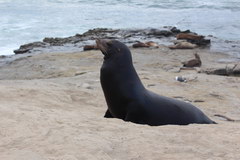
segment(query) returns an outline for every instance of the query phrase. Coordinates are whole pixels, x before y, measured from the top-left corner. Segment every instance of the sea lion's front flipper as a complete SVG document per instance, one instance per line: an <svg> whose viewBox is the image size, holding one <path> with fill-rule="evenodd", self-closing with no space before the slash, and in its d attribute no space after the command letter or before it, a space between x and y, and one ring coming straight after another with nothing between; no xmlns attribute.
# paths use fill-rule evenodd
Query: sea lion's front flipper
<svg viewBox="0 0 240 160"><path fill-rule="evenodd" d="M110 110L107 110L104 116L106 118L114 118L109 111Z"/></svg>

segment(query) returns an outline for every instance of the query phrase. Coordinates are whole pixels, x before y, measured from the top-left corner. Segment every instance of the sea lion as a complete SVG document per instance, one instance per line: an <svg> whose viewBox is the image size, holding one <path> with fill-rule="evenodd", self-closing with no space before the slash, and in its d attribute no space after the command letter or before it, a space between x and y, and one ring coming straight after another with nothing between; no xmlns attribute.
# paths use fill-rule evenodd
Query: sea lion
<svg viewBox="0 0 240 160"><path fill-rule="evenodd" d="M147 47L145 48L151 47L147 44L142 42L138 42L132 45L133 48L138 48Z"/></svg>
<svg viewBox="0 0 240 160"><path fill-rule="evenodd" d="M150 48L148 47L155 48L159 48L158 44L152 41L149 41L145 43L139 41L131 46L134 48L143 48L141 47Z"/></svg>
<svg viewBox="0 0 240 160"><path fill-rule="evenodd" d="M193 49L199 47L195 44L193 44L189 42L183 41L178 41L173 45L167 46L171 49Z"/></svg>
<svg viewBox="0 0 240 160"><path fill-rule="evenodd" d="M201 35L197 35L192 33L181 33L177 35L176 38L179 39L195 40L203 40L204 38L205 37Z"/></svg>
<svg viewBox="0 0 240 160"><path fill-rule="evenodd" d="M150 47L155 48L159 48L159 45L156 43L152 41L149 41L144 44L146 44Z"/></svg>
<svg viewBox="0 0 240 160"><path fill-rule="evenodd" d="M195 58L196 59L192 59L188 61L184 62L181 63L183 63L183 67L200 67L202 63L200 57L197 53L194 54Z"/></svg>
<svg viewBox="0 0 240 160"><path fill-rule="evenodd" d="M100 77L101 84L105 97L108 107L105 117L111 118L109 117L117 118L139 124L145 124L153 126L172 124L179 125L186 125L192 123L207 124L216 123L211 120L200 110L196 107L190 104L174 99L158 95L146 89L143 85L133 65L131 53L128 47L122 43L116 40L104 40L96 39L97 46L100 49L104 56L104 60L101 68Z"/></svg>
<svg viewBox="0 0 240 160"><path fill-rule="evenodd" d="M211 41L210 39L205 39L205 36L199 35L192 33L181 33L176 36L177 40L187 40L187 42L189 42L193 44L197 44L195 45L200 46L204 47L210 45Z"/></svg>

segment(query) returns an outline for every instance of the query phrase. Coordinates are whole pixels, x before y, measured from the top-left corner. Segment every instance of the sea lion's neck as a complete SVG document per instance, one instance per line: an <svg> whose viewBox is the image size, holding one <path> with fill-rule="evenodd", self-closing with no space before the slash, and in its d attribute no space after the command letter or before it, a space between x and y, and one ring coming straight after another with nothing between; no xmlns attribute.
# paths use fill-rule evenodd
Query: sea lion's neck
<svg viewBox="0 0 240 160"><path fill-rule="evenodd" d="M145 89L132 63L132 62L123 61L120 63L116 63L116 61L107 61L105 60L102 66L101 71L101 77L100 77L103 90L105 94L114 94L109 92L117 90L124 95L129 95L126 97L131 98L131 94L132 95L138 94L139 90L144 89Z"/></svg>
<svg viewBox="0 0 240 160"><path fill-rule="evenodd" d="M102 66L100 76L101 84L109 110L112 115L113 116L119 118L124 119L126 115L126 106L135 101L137 97L143 97L138 95L143 94L145 89L136 72L132 64L127 64L127 63L123 61L124 65L117 65L117 63L113 63L105 61Z"/></svg>

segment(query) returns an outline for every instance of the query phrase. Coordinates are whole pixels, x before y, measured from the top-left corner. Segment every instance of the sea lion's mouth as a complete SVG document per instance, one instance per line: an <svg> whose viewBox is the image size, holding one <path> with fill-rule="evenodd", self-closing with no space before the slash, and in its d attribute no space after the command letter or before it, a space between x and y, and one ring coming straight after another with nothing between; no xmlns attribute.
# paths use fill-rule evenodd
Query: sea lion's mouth
<svg viewBox="0 0 240 160"><path fill-rule="evenodd" d="M108 45L107 44L107 40L100 39L96 39L96 42L97 46L106 57L107 55L107 51Z"/></svg>

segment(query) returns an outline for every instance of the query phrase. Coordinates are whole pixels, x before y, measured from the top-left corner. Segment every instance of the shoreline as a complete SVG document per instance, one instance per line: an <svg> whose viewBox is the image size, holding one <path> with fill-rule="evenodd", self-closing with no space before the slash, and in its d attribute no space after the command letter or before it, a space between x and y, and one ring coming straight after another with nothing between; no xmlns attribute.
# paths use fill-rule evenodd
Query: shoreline
<svg viewBox="0 0 240 160"><path fill-rule="evenodd" d="M161 45L168 45L172 44L175 39L175 35L180 32L184 32L188 31L191 32L190 30L182 31L174 27L168 26L157 28L131 29L121 29L101 28L97 28L91 29L81 34L77 34L73 36L62 38L45 37L42 41L33 42L26 44L20 46L19 49L15 49L16 54L21 54L32 53L32 54L48 52L73 52L82 51L84 45L91 45L95 43L94 40L96 38L108 38L112 39L113 38L121 41L131 46L134 42L141 41L153 41ZM238 51L240 50L240 44L236 41L222 40L215 37L209 35L205 35L206 38L211 40L211 46L209 47L209 51L214 53L218 52L222 52L227 54L231 56L231 60L240 61L240 55ZM14 56L12 55L4 55L7 56Z"/></svg>

